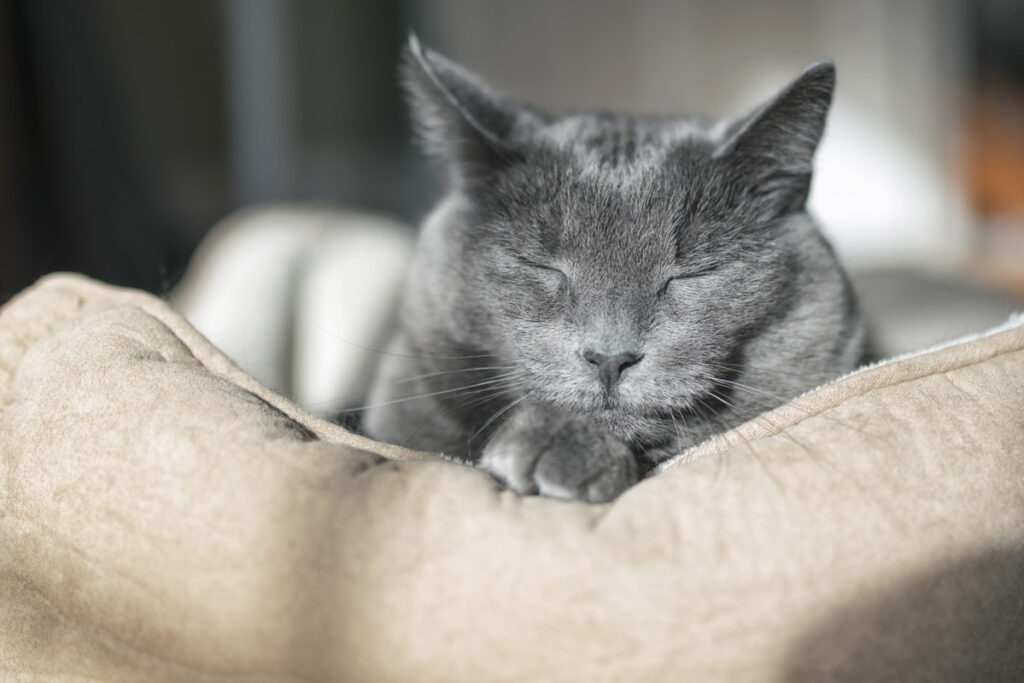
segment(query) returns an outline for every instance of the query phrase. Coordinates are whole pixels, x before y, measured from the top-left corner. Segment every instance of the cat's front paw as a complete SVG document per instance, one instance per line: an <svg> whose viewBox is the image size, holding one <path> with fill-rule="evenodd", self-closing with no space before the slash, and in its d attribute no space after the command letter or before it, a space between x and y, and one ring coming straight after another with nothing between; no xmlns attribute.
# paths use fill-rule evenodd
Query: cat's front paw
<svg viewBox="0 0 1024 683"><path fill-rule="evenodd" d="M538 494L556 498L600 503L610 501L638 480L637 465L631 449L598 425L577 416L541 419L524 414L509 419L492 437L483 452L478 465L515 492L522 494Z"/></svg>

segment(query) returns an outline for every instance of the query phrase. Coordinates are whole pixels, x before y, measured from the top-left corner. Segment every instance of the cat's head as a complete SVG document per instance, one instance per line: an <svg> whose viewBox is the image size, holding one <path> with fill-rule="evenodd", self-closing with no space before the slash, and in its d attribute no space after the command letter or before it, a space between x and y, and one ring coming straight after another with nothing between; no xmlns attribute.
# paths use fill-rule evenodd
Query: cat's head
<svg viewBox="0 0 1024 683"><path fill-rule="evenodd" d="M500 95L464 69L411 40L404 74L415 122L427 149L448 170L452 193L435 230L432 267L444 272L446 295L431 299L467 346L490 352L522 372L521 392L597 419L622 439L649 444L663 438L676 420L729 392L721 382L737 375L751 340L814 292L799 291L796 274L807 269L807 259L830 258L804 210L815 152L825 124L835 80L831 63L813 65L754 113L718 122L694 118L621 116L602 112L557 116Z"/></svg>

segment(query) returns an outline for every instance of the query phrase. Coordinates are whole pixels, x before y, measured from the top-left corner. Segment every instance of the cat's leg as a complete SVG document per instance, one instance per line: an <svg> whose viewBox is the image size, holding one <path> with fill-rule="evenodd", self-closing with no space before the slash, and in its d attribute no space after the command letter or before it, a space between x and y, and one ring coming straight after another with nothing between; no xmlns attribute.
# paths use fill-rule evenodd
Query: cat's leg
<svg viewBox="0 0 1024 683"><path fill-rule="evenodd" d="M599 425L581 416L563 412L549 406L523 403L509 416L486 444L478 465L511 489L521 494L537 494L564 499L577 499L595 503L609 501L637 481L637 465L632 449Z"/></svg>

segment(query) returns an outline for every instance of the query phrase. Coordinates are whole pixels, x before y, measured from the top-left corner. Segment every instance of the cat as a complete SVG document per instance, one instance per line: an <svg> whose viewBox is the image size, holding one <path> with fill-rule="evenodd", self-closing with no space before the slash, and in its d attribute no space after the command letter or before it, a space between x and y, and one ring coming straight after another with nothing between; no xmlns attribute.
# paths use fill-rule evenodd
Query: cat
<svg viewBox="0 0 1024 683"><path fill-rule="evenodd" d="M515 492L595 502L610 501L661 461L857 367L866 357L865 331L851 287L832 250L805 210L814 156L831 102L836 73L831 62L812 65L763 106L742 117L718 121L697 117L628 116L602 112L555 115L495 92L476 76L411 38L404 54L403 76L414 122L426 149L447 170L448 192L423 225L401 304L399 325L371 391L362 429L376 439L471 461Z"/></svg>

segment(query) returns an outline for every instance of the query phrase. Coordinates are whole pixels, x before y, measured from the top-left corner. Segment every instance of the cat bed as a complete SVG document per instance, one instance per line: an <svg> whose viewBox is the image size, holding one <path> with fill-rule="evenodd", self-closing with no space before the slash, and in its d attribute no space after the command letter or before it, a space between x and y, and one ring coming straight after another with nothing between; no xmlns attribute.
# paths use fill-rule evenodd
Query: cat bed
<svg viewBox="0 0 1024 683"><path fill-rule="evenodd" d="M354 436L299 409L241 372L159 299L72 276L50 276L10 302L0 312L0 667L5 677L167 681L793 680L1023 680L1024 657L1024 319L1016 318L989 334L883 364L835 382L703 445L605 506L514 496L470 468Z"/></svg>

